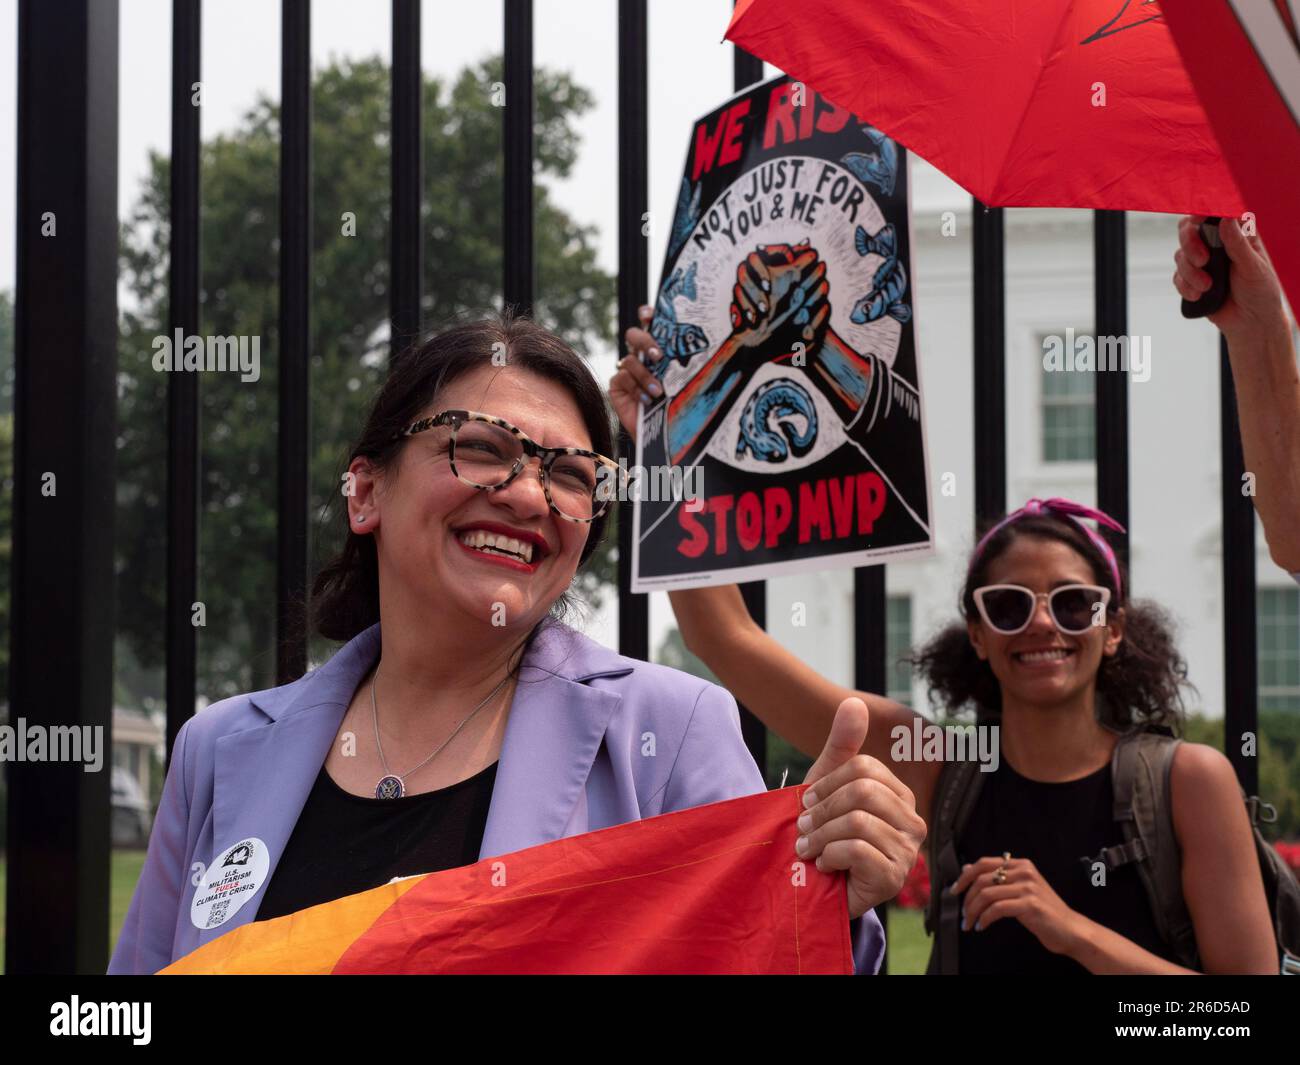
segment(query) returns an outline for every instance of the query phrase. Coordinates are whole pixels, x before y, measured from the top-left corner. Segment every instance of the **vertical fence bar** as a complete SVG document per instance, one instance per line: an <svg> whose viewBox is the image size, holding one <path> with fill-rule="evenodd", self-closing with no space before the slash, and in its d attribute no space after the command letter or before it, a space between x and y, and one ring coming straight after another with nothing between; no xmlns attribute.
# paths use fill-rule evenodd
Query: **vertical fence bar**
<svg viewBox="0 0 1300 1065"><path fill-rule="evenodd" d="M117 342L117 265L118 5L115 0L21 0L18 15L15 386L9 714L11 727L94 729L103 755L112 738L115 465ZM108 961L110 868L110 772L85 772L82 762L22 760L8 763L6 969L9 974L103 973Z"/></svg>
<svg viewBox="0 0 1300 1065"><path fill-rule="evenodd" d="M392 0L391 149L391 195L392 199L390 316L391 320L390 362L419 333L421 325L422 265L421 199L422 191L422 77L420 51L421 27L421 0Z"/></svg>
<svg viewBox="0 0 1300 1065"><path fill-rule="evenodd" d="M886 626L886 576L884 563L854 568L854 686L861 691L884 694L888 688Z"/></svg>
<svg viewBox="0 0 1300 1065"><path fill-rule="evenodd" d="M533 123L533 0L504 0L504 72L506 105L504 109L504 203L503 218L504 270L503 283L504 303L522 313L531 312L534 295Z"/></svg>
<svg viewBox="0 0 1300 1065"><path fill-rule="evenodd" d="M1006 437L1005 300L1005 221L1003 208L989 208L972 198L972 255L974 354L973 397L975 504L976 527L1002 516L1007 510Z"/></svg>
<svg viewBox="0 0 1300 1065"><path fill-rule="evenodd" d="M855 567L853 621L854 643L854 685L859 691L884 694L887 689L886 575L885 564ZM875 907L877 916L887 931L889 906L888 901ZM879 971L880 976L889 973L889 938L887 934L885 955Z"/></svg>
<svg viewBox="0 0 1300 1065"><path fill-rule="evenodd" d="M616 163L618 171L618 323L621 330L637 322L637 309L648 300L648 240L643 231L643 218L648 208L648 81L646 0L619 0L618 29L618 142ZM649 596L631 593L632 525L632 503L626 501L618 503L617 520L618 554L618 636L620 653L644 660L649 660ZM618 444L619 454L634 458L634 449L630 436L620 428Z"/></svg>
<svg viewBox="0 0 1300 1065"><path fill-rule="evenodd" d="M307 671L306 597L308 576L308 476L310 303L311 285L311 62L310 0L282 0L282 36L279 315L277 542L276 684L289 683Z"/></svg>
<svg viewBox="0 0 1300 1065"><path fill-rule="evenodd" d="M742 705L740 709L741 726L744 739L760 770L766 776L767 762L767 731L763 723ZM737 92L762 79L764 70L763 60L733 44L733 88ZM766 583L762 581L751 581L739 585L742 596L751 615L758 624L765 628L767 619L766 600Z"/></svg>
<svg viewBox="0 0 1300 1065"><path fill-rule="evenodd" d="M174 373L167 376L167 487L166 696L166 744L168 764L181 726L194 714L197 632L190 617L197 594L200 472L198 374ZM186 336L199 334L200 231L199 226L200 167L200 108L194 101L200 79L201 0L173 0L168 335L179 329Z"/></svg>
<svg viewBox="0 0 1300 1065"><path fill-rule="evenodd" d="M1251 795L1258 793L1258 758L1242 755L1242 733L1250 732L1258 738L1258 687L1255 543L1255 514L1251 499L1242 492L1244 463L1233 381L1226 340L1220 337L1220 401L1224 648L1224 721L1225 753L1233 764L1242 787Z"/></svg>
<svg viewBox="0 0 1300 1065"><path fill-rule="evenodd" d="M1129 530L1130 524L1129 495L1129 418L1128 371L1116 368L1095 373L1095 398L1097 506ZM1113 338L1117 341L1127 336L1126 216L1123 211L1094 211L1094 329L1097 339L1097 352L1099 361L1104 351L1118 351L1114 345L1104 346L1102 338ZM1100 530L1125 565L1128 561L1130 533L1120 533L1102 526Z"/></svg>
<svg viewBox="0 0 1300 1065"><path fill-rule="evenodd" d="M988 523L1000 518L1007 510L1005 310L1005 217L1003 208L990 208L972 196L973 381L974 487L975 498L974 519L976 534Z"/></svg>
<svg viewBox="0 0 1300 1065"><path fill-rule="evenodd" d="M762 80L764 71L764 64L762 59L733 44L733 90L739 91L756 82Z"/></svg>

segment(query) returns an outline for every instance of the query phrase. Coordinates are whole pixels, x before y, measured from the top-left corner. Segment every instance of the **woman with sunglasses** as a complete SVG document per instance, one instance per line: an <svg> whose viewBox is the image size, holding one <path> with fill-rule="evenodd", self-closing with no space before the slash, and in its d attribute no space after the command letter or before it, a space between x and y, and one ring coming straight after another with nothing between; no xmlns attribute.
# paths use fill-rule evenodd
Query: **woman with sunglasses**
<svg viewBox="0 0 1300 1065"><path fill-rule="evenodd" d="M964 926L957 937L960 973L1189 973L1163 941L1134 864L1112 869L1100 887L1084 858L1125 842L1122 827L1113 820L1111 758L1122 732L1179 724L1184 668L1163 613L1155 605L1127 600L1123 568L1103 538L1080 519L1085 516L1119 529L1109 516L1064 500L1033 500L988 531L972 554L959 600L961 618L933 638L912 661L929 683L932 697L954 713L973 705L983 726L998 725L999 765L985 776L964 830L954 839L961 870L954 884L932 883L932 893L949 890L961 897ZM913 794L931 835L936 833L934 799L944 762L907 754L897 737L913 735L917 713L880 695L851 691L822 676L753 622L736 586L669 592L685 644L764 725L806 753L819 751L838 706L866 703L871 722L862 753L889 765ZM1277 952L1248 817L1231 763L1208 745L1182 743L1173 758L1170 780L1172 825L1181 851L1183 896L1205 973L1277 972ZM614 406L631 434L658 355L648 331L627 330L628 353L609 387ZM800 823L814 848L831 813L822 798Z"/></svg>
<svg viewBox="0 0 1300 1065"><path fill-rule="evenodd" d="M765 790L764 781L744 744L734 701L724 690L677 671L614 654L561 623L577 572L597 546L618 484L608 408L586 364L564 342L524 318L463 324L409 349L394 362L351 454L343 482L345 543L313 583L313 627L326 638L348 642L323 665L290 684L221 701L187 721L178 736L142 873L109 972L151 973L245 922L280 916L409 876L458 866L572 835ZM883 931L871 907L898 892L925 832L910 796L888 769L843 766L861 743L859 730L846 756L830 750L822 763L846 812L857 807L863 785L890 791L887 816L845 826L803 857L827 870L845 870L855 968L874 973L883 955ZM209 871L233 865L252 873L242 898L208 904L198 897ZM858 728L847 714L840 731Z"/></svg>

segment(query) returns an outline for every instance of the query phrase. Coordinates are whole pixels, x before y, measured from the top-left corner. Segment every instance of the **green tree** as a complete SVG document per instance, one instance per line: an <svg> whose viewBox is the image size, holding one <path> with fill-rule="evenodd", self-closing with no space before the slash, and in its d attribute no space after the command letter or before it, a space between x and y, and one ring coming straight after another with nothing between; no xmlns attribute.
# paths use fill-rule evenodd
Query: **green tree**
<svg viewBox="0 0 1300 1065"><path fill-rule="evenodd" d="M279 110L263 97L237 130L202 145L202 333L261 337L261 378L256 384L240 382L238 374L205 373L200 380L202 433L200 598L206 610L206 626L199 630L199 692L212 699L273 684L276 488ZM388 350L390 205L389 68L379 59L336 62L315 73L313 93L313 299L310 330L313 560L318 564L337 549L343 534L337 508L343 460L383 374ZM118 461L118 629L143 668L162 666L166 527L166 375L152 371L153 339L167 328L169 160L153 155L141 196L121 232L121 275L135 305L121 316ZM428 78L423 91L425 183L422 216L425 269L422 315L427 326L499 308L502 267L502 111L491 103L490 85L503 79L501 59L494 57L462 71L452 82ZM580 225L554 204L540 179L534 197L539 286L534 316L582 351L614 340L615 279L596 266L595 228ZM535 87L536 177L565 178L576 159L579 140L571 121L592 106L592 96L563 73L537 71ZM591 590L610 569L607 547L587 578ZM313 646L314 658L333 648Z"/></svg>

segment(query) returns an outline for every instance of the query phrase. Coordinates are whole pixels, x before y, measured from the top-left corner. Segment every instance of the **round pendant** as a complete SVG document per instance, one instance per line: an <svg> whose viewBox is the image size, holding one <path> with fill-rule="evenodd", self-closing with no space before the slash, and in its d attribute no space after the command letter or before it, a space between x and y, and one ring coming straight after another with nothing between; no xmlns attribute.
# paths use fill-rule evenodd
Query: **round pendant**
<svg viewBox="0 0 1300 1065"><path fill-rule="evenodd" d="M403 797L404 793L404 787L401 779L393 775L387 775L380 779L375 789L375 798L380 799L391 799Z"/></svg>

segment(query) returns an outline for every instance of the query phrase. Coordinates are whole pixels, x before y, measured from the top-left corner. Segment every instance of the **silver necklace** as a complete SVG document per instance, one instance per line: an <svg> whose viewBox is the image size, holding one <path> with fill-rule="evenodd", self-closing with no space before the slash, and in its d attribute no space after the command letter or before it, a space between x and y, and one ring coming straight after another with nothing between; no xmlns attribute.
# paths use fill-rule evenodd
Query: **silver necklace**
<svg viewBox="0 0 1300 1065"><path fill-rule="evenodd" d="M376 743L384 774L377 783L374 794L377 799L389 799L400 798L405 795L404 777L390 773L381 745L375 694L375 684L379 668L377 664L372 678L370 688ZM501 681L433 752L404 776L412 775L433 759L485 705L499 693L511 677L508 673Z"/></svg>

